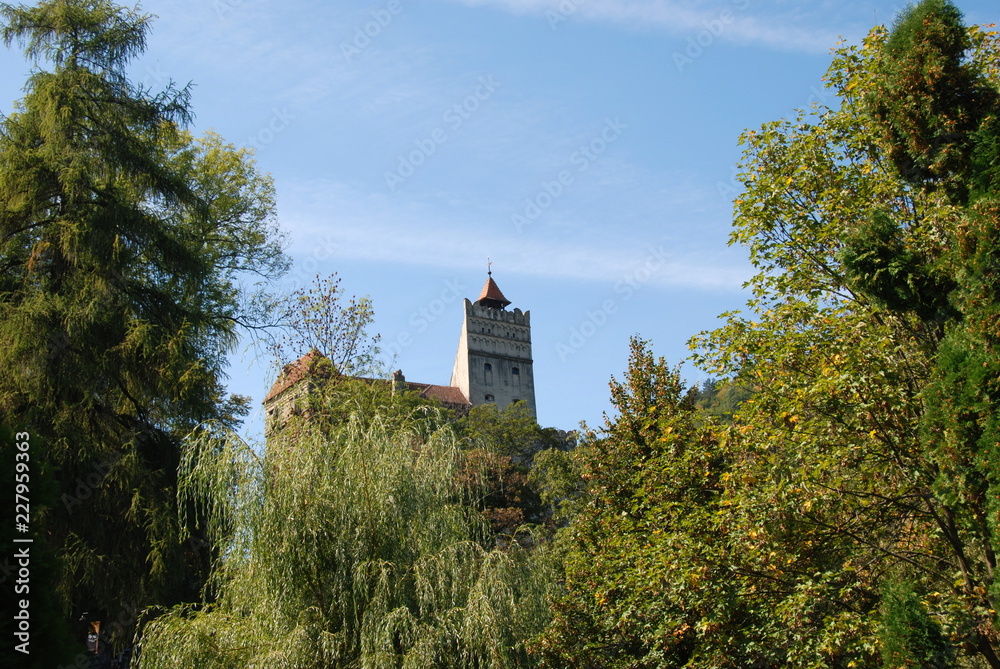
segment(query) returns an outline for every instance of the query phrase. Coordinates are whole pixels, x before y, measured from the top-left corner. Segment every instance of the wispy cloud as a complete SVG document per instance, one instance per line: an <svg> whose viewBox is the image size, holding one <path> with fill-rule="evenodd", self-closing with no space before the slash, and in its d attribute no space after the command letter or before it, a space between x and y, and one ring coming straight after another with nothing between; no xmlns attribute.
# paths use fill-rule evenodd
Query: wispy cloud
<svg viewBox="0 0 1000 669"><path fill-rule="evenodd" d="M825 28L800 24L789 17L761 15L752 0L735 0L711 3L681 3L668 0L453 0L471 6L493 6L512 13L545 16L557 22L567 18L617 24L633 29L660 30L679 36L698 33L716 27L718 39L741 44L757 44L772 48L813 53L826 52L838 40L838 35Z"/></svg>
<svg viewBox="0 0 1000 669"><path fill-rule="evenodd" d="M712 290L737 290L750 275L749 267L736 251L685 244L651 231L623 236L615 224L605 225L601 234L586 220L575 223L576 235L562 227L553 234L519 235L500 226L477 226L466 220L449 220L449 214L437 205L408 200L405 204L383 195L364 192L344 183L323 182L298 185L293 192L286 191L281 213L282 225L292 233L294 255L306 255L319 244L329 257L385 264L404 264L461 270L478 270L484 257L503 258L505 271L540 277L614 283L636 270L651 254L664 260L650 280L651 284Z"/></svg>

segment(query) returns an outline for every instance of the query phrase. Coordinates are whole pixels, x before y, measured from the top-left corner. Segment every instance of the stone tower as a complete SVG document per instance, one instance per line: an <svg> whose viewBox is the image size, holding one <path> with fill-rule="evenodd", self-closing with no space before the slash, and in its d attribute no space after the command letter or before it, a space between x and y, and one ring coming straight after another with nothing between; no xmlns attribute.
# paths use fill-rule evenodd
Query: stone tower
<svg viewBox="0 0 1000 669"><path fill-rule="evenodd" d="M536 416L530 332L530 313L517 309L505 311L509 303L488 271L488 279L477 302L464 301L465 314L450 385L460 389L473 407L493 402L502 410L514 402L521 401L525 403L532 416Z"/></svg>

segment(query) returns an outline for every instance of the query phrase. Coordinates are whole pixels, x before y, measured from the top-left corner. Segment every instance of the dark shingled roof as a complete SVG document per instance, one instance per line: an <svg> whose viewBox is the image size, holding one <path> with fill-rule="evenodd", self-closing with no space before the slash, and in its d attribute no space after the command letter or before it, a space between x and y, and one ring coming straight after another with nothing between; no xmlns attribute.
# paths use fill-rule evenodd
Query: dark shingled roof
<svg viewBox="0 0 1000 669"><path fill-rule="evenodd" d="M486 306L502 309L511 303L502 293L490 274L477 301Z"/></svg>

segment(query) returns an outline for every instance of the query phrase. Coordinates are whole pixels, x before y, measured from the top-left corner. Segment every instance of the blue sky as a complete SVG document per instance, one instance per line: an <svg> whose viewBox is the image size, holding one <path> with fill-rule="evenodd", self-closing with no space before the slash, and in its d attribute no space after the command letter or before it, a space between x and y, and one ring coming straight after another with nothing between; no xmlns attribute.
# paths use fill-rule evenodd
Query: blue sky
<svg viewBox="0 0 1000 669"><path fill-rule="evenodd" d="M134 65L135 78L153 87L193 82L194 131L214 129L235 145L256 147L258 165L276 179L279 223L287 233L295 266L282 285L293 288L319 273L338 273L347 292L373 298L377 331L410 381L448 384L462 319L461 298L475 299L486 278L487 256L493 261L494 278L514 307L531 311L538 415L542 425L573 429L581 419L595 426L609 407L607 382L626 369L629 337L639 333L672 363L684 360L690 336L716 325L719 313L742 307L747 298L740 286L752 273L742 248L728 246L733 177L741 131L791 114L823 96L822 77L838 38L857 43L875 22L890 22L901 4L877 1L761 2L754 0L353 0L329 4L305 0L159 0L142 3L142 10L157 16L145 56ZM231 390L261 399L273 377L266 364L236 353L230 372ZM0 51L0 112L9 112L30 70L16 47ZM991 23L1000 18L995 0L959 2L968 22ZM694 381L705 376L687 363L683 373Z"/></svg>

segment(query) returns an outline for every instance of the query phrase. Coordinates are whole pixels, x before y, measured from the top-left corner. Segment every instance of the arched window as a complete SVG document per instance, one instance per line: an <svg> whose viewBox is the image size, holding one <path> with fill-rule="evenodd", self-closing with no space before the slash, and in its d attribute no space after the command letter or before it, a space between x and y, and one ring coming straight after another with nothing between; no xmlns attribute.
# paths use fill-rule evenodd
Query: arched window
<svg viewBox="0 0 1000 669"><path fill-rule="evenodd" d="M486 385L492 385L493 379L492 367L491 363L484 363L484 380Z"/></svg>
<svg viewBox="0 0 1000 669"><path fill-rule="evenodd" d="M511 370L512 382L513 387L519 387L520 383L520 376L518 367L513 367Z"/></svg>
<svg viewBox="0 0 1000 669"><path fill-rule="evenodd" d="M485 397L485 401L488 402L495 402L495 398L494 395L490 394L486 394Z"/></svg>

